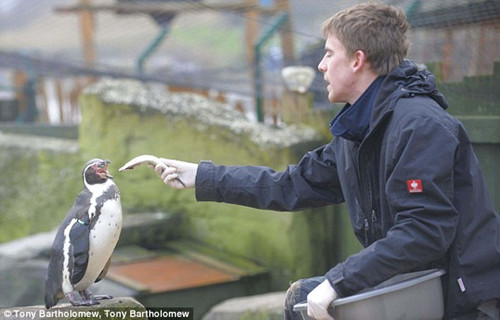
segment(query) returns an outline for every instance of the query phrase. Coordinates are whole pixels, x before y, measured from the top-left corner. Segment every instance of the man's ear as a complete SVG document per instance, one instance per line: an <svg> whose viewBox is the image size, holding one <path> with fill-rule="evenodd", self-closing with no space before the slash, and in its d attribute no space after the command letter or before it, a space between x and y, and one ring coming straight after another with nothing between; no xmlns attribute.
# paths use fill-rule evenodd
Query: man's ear
<svg viewBox="0 0 500 320"><path fill-rule="evenodd" d="M357 72L363 69L369 62L366 54L361 50L357 50L354 54L353 65L352 63L353 71L356 72Z"/></svg>

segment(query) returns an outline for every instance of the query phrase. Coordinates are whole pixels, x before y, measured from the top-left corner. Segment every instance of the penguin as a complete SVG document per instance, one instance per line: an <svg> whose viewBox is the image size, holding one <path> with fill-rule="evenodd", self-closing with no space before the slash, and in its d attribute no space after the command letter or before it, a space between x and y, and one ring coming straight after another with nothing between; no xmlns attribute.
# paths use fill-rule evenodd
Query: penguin
<svg viewBox="0 0 500 320"><path fill-rule="evenodd" d="M94 283L104 279L110 264L110 258L118 241L122 226L122 210L119 190L108 171L109 160L91 159L85 166L82 173L84 187L77 197L72 207L58 229L52 245L49 264L45 281L45 305L47 309L53 307L60 300L66 297L73 306L87 306L99 304L99 300L113 298L108 295L92 295L88 288ZM82 299L77 298L75 291L79 293Z"/></svg>

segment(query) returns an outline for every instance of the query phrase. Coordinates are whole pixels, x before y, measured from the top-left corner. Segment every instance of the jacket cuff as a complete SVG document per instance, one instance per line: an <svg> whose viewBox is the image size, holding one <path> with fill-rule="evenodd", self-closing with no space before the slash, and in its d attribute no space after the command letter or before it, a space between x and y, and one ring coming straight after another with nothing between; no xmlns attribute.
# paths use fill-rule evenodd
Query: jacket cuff
<svg viewBox="0 0 500 320"><path fill-rule="evenodd" d="M325 276L328 281L337 294L339 299L346 296L349 295L345 287L344 282L343 269L344 269L342 264L338 264L338 265L328 271Z"/></svg>
<svg viewBox="0 0 500 320"><path fill-rule="evenodd" d="M195 183L195 195L197 201L212 201L216 200L216 191L214 177L215 167L211 161L201 161L198 166Z"/></svg>

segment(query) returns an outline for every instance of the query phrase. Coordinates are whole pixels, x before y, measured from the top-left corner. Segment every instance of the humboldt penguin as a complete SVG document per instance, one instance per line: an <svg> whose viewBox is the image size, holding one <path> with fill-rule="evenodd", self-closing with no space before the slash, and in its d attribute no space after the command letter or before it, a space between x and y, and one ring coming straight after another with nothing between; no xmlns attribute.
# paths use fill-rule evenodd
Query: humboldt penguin
<svg viewBox="0 0 500 320"><path fill-rule="evenodd" d="M88 289L92 284L104 278L108 270L111 256L119 238L122 226L122 210L119 191L108 171L109 160L92 159L85 166L82 173L84 188L77 197L73 205L60 226L56 234L51 251L51 255L45 282L45 305L47 309L57 304L58 301L66 296L72 305L76 306L100 304L98 300L113 298L107 295L92 295ZM81 299L76 298L75 291L80 294Z"/></svg>

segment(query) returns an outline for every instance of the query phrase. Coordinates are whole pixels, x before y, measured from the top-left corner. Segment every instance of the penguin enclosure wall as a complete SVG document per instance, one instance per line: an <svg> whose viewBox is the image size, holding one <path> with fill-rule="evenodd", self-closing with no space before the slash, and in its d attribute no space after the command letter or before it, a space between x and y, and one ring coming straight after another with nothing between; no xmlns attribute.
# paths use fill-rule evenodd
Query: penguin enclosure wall
<svg viewBox="0 0 500 320"><path fill-rule="evenodd" d="M59 224L82 187L81 170L89 159L98 157L111 159L110 169L120 190L125 216L145 216L144 212L167 213L173 217L166 226L158 224L124 236L122 245L141 243L160 251L173 246L193 246L230 264L250 266L263 272L264 281L255 282L265 291L285 290L289 282L298 278L322 274L339 260L359 249L343 206L296 212L272 212L216 203L196 203L193 191L176 191L165 186L148 167L139 167L130 172L118 173L117 169L135 155L148 154L195 162L206 159L218 164L266 165L279 170L299 160L302 154L329 141L328 121L340 107L328 105L322 75L317 73L309 91L302 95L289 93L280 77L281 68L288 65L304 65L315 68L323 53L321 22L335 12L360 1L241 1L238 11L234 1L203 1L203 11L198 0L167 4L170 9L177 5L175 17L150 15L151 7L138 7L131 1L98 0L76 1L45 0L34 3L23 0L0 2L0 87L0 243L49 231ZM427 65L436 76L438 86L450 103L449 111L465 124L482 165L495 206L500 209L500 173L497 168L500 152L500 114L499 110L500 48L498 6L496 1L426 1L399 0L389 2L404 9L412 25L410 58ZM4 270L0 244L0 284L12 275ZM138 13L115 10L115 6L144 10ZM88 3L91 10L80 10L81 3ZM205 2L221 5L208 10ZM44 262L36 261L32 264L44 267ZM201 301L203 293L192 296ZM290 108L297 103L304 109Z"/></svg>

